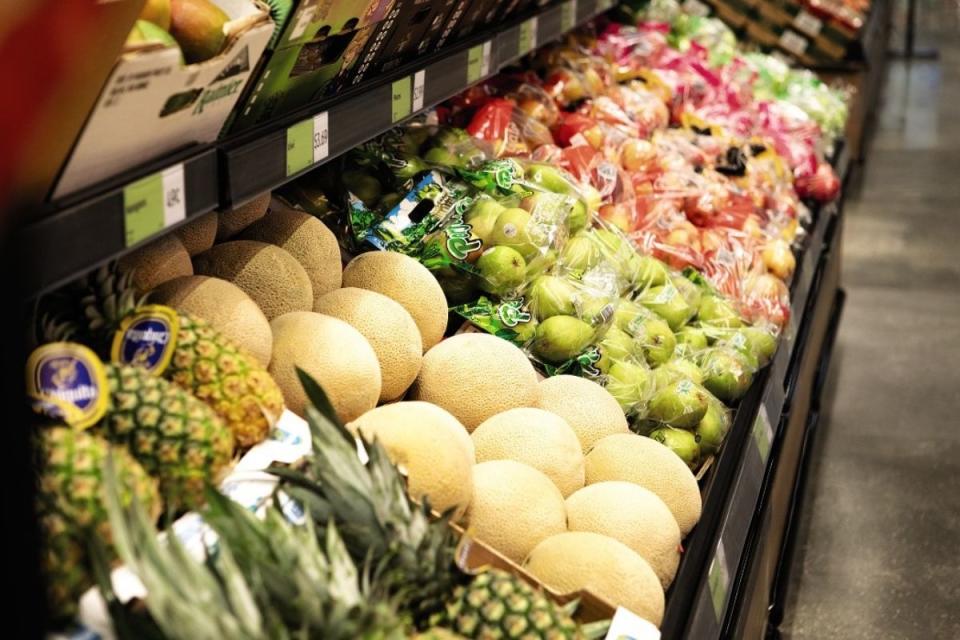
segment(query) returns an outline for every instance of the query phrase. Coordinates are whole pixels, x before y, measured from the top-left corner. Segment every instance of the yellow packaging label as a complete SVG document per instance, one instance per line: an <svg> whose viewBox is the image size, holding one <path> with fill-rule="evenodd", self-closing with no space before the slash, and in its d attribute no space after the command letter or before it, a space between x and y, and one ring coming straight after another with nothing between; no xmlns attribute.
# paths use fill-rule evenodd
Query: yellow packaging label
<svg viewBox="0 0 960 640"><path fill-rule="evenodd" d="M108 405L108 387L104 365L92 350L78 343L58 342L41 346L32 353L27 362L27 392L35 410L76 428L85 429L97 423L106 413Z"/></svg>
<svg viewBox="0 0 960 640"><path fill-rule="evenodd" d="M162 374L170 363L176 344L179 327L179 315L173 308L160 305L147 305L139 309L133 314L124 319L114 337L111 353L111 361L144 368L156 375Z"/></svg>

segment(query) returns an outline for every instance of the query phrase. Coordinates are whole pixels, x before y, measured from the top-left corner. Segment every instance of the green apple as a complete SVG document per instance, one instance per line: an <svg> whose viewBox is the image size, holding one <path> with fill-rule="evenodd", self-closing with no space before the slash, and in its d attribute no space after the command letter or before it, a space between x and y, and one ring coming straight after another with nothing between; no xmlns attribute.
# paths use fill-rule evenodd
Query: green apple
<svg viewBox="0 0 960 640"><path fill-rule="evenodd" d="M676 347L676 339L666 322L654 316L651 316L631 323L629 330L648 363L652 366L657 367L669 361Z"/></svg>
<svg viewBox="0 0 960 640"><path fill-rule="evenodd" d="M525 280L526 269L527 265L522 256L512 248L504 246L495 246L487 249L481 254L476 263L480 273L480 287L486 292L503 297L519 288Z"/></svg>
<svg viewBox="0 0 960 640"><path fill-rule="evenodd" d="M711 349L703 356L700 365L704 375L704 385L707 389L721 400L727 403L732 403L742 397L748 389L752 381L753 371L745 357L738 351L730 347L719 346Z"/></svg>
<svg viewBox="0 0 960 640"><path fill-rule="evenodd" d="M678 378L657 389L650 400L648 407L648 417L652 419L671 426L687 429L691 429L697 426L707 411L709 396L706 389L687 378Z"/></svg>
<svg viewBox="0 0 960 640"><path fill-rule="evenodd" d="M644 291L637 297L637 301L663 318L668 324L671 330L677 331L687 323L693 316L696 309L690 306L672 282L662 286L652 287Z"/></svg>
<svg viewBox="0 0 960 640"><path fill-rule="evenodd" d="M499 215L494 225L490 235L491 244L502 246L508 246L519 252L526 260L533 259L538 252L538 248L531 240L528 228L532 218L528 212L520 208L507 208Z"/></svg>
<svg viewBox="0 0 960 640"><path fill-rule="evenodd" d="M701 447L695 434L687 430L666 426L656 428L649 432L648 437L657 441L671 449L691 470L695 470L699 464L701 455Z"/></svg>
<svg viewBox="0 0 960 640"><path fill-rule="evenodd" d="M566 315L555 315L544 320L538 325L531 348L533 354L545 361L552 363L559 363L572 359L584 351L594 338L595 333L593 327L579 319Z"/></svg>
<svg viewBox="0 0 960 640"><path fill-rule="evenodd" d="M698 308L697 314L700 322L714 327L727 328L736 328L742 326L742 321L739 315L729 301L717 295L711 294L703 295Z"/></svg>
<svg viewBox="0 0 960 640"><path fill-rule="evenodd" d="M564 278L550 275L545 275L535 278L528 289L527 295L529 302L528 306L534 315L541 321L556 315L566 315L571 316L576 314L575 302L578 295L578 291L573 283Z"/></svg>
<svg viewBox="0 0 960 640"><path fill-rule="evenodd" d="M726 436L731 425L731 417L730 412L717 398L711 398L706 412L703 418L697 426L695 432L699 439L701 450L706 456L717 452Z"/></svg>

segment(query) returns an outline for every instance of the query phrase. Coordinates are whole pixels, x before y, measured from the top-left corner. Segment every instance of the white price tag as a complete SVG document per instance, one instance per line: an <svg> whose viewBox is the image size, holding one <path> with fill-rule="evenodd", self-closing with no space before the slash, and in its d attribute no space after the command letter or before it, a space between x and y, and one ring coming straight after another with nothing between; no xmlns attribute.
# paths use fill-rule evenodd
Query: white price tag
<svg viewBox="0 0 960 640"><path fill-rule="evenodd" d="M805 33L813 37L819 35L823 25L822 21L804 10L801 10L796 16L793 21L793 25L800 31Z"/></svg>
<svg viewBox="0 0 960 640"><path fill-rule="evenodd" d="M765 467L769 457L773 439L773 431L766 406L761 405L753 429L753 436L762 462Z"/></svg>
<svg viewBox="0 0 960 640"><path fill-rule="evenodd" d="M185 219L186 215L185 199L184 172L183 163L168 168L162 172L164 227L169 226Z"/></svg>
<svg viewBox="0 0 960 640"><path fill-rule="evenodd" d="M314 116L313 121L313 162L318 163L326 159L329 154L329 131L328 112L325 111Z"/></svg>
<svg viewBox="0 0 960 640"><path fill-rule="evenodd" d="M805 52L809 42L803 37L788 28L781 35L779 39L780 46L787 51L797 56L802 56Z"/></svg>
<svg viewBox="0 0 960 640"><path fill-rule="evenodd" d="M704 17L708 16L711 10L709 6L699 0L685 0L682 6L685 13L695 16Z"/></svg>
<svg viewBox="0 0 960 640"><path fill-rule="evenodd" d="M422 110L424 106L425 88L425 70L420 70L414 74L412 101L412 107L413 111L417 111Z"/></svg>
<svg viewBox="0 0 960 640"><path fill-rule="evenodd" d="M569 0L561 7L561 30L565 32L572 30L576 24L577 8L577 0Z"/></svg>
<svg viewBox="0 0 960 640"><path fill-rule="evenodd" d="M659 640L661 636L660 632L655 625L622 607L618 607L611 621L605 640Z"/></svg>

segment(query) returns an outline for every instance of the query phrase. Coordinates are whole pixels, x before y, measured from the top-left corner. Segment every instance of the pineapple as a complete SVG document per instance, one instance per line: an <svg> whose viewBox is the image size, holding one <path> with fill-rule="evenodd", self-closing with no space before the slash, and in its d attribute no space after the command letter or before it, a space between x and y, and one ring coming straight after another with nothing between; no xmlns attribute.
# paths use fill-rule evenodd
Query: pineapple
<svg viewBox="0 0 960 640"><path fill-rule="evenodd" d="M311 402L306 411L313 437L313 455L307 473L277 467L273 472L285 480L283 491L300 503L315 520L319 530L335 525L355 561L371 560L382 567L384 585L399 598L402 606L409 611L417 628L445 627L467 638L540 639L585 639L606 631L606 622L579 628L568 609L557 604L519 578L501 570L488 570L473 576L462 571L455 563L457 538L446 517L431 519L428 504L417 505L408 498L402 476L378 443L368 444L369 463L363 464L356 454L354 437L339 422L329 402L317 383L301 371L300 379Z"/></svg>
<svg viewBox="0 0 960 640"><path fill-rule="evenodd" d="M109 394L109 405L106 415L93 429L112 441L126 444L132 454L149 473L159 478L161 493L170 509L175 511L200 505L203 501L205 484L219 481L232 461L233 437L218 416L206 405L176 385L136 367L125 365L106 365Z"/></svg>
<svg viewBox="0 0 960 640"><path fill-rule="evenodd" d="M209 405L219 414L233 433L237 447L248 448L266 439L283 410L283 394L265 369L252 357L231 343L205 321L190 314L178 312L179 331L172 359L163 376L179 384ZM121 273L115 265L102 267L82 281L47 300L48 316L40 327L44 341L77 340L91 347L103 358L107 358L121 322L146 302L147 297L137 298L132 280L133 272Z"/></svg>
<svg viewBox="0 0 960 640"><path fill-rule="evenodd" d="M191 556L174 536L165 543L158 541L157 532L138 505L125 509L116 495L109 496L108 507L119 556L147 587L145 605L153 620L136 619L130 608L119 605L112 593L102 555L98 553L100 584L120 637L148 637L147 628L157 630L151 637L180 638L192 640L275 640L319 638L326 640L403 640L405 623L369 574L358 571L334 527L328 527L322 542L309 522L306 526L292 525L276 507L269 508L262 520L220 494L210 491L205 519L217 535L216 551L204 561Z"/></svg>
<svg viewBox="0 0 960 640"><path fill-rule="evenodd" d="M103 465L109 454L113 456L117 480L115 490L124 504L132 503L134 495L153 520L159 515L161 505L157 483L126 450L94 435L62 426L42 430L40 448L43 458L38 494L38 503L43 543L41 560L48 584L48 599L54 619L67 620L75 614L78 599L93 582L87 570L87 556L82 535L87 532L104 540L111 540L104 493Z"/></svg>

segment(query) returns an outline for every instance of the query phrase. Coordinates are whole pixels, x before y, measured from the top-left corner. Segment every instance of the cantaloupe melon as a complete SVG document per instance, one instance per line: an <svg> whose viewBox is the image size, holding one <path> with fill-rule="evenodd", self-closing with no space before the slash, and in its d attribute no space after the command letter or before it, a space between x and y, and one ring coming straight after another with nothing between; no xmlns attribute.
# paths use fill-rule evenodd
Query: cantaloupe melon
<svg viewBox="0 0 960 640"><path fill-rule="evenodd" d="M325 294L340 287L342 270L339 245L335 236L320 220L306 213L287 208L276 208L239 234L238 238L265 242L281 247L292 255L303 267L311 281L314 303ZM318 308L313 311L321 312Z"/></svg>
<svg viewBox="0 0 960 640"><path fill-rule="evenodd" d="M268 210L271 199L271 192L265 192L248 202L236 207L218 212L218 224L216 236L216 241L223 241L235 235L265 215Z"/></svg>
<svg viewBox="0 0 960 640"><path fill-rule="evenodd" d="M137 291L143 293L165 282L181 276L193 275L194 271L189 256L182 242L174 234L168 234L118 259L118 267L123 272L133 272L132 281Z"/></svg>
<svg viewBox="0 0 960 640"><path fill-rule="evenodd" d="M347 425L356 434L382 443L393 461L404 468L408 476L408 489L412 497L418 500L428 497L430 506L440 512L453 508L458 517L466 508L472 497L472 469L474 462L474 453L466 431L452 415L436 406L423 402L399 402L374 408Z"/></svg>
<svg viewBox="0 0 960 640"><path fill-rule="evenodd" d="M503 459L511 459L534 467L551 479L565 497L571 494L584 486L584 459L579 442L570 426L560 417L542 409L532 408L514 408L492 416L477 427L472 434L478 462Z"/></svg>
<svg viewBox="0 0 960 640"><path fill-rule="evenodd" d="M313 307L312 285L306 271L288 252L270 244L247 240L236 240L217 245L194 258L194 266L197 274L221 278L235 284L254 300L269 320L294 311L310 311Z"/></svg>
<svg viewBox="0 0 960 640"><path fill-rule="evenodd" d="M268 371L282 390L287 408L301 416L305 413L306 397L296 372L296 366L311 375L323 389L341 420L348 423L376 406L380 393L381 382L379 365L373 349L362 335L347 323L332 317L306 311L301 311L282 315L270 322L275 346Z"/></svg>
<svg viewBox="0 0 960 640"><path fill-rule="evenodd" d="M218 222L217 213L214 211L193 217L187 222L175 230L174 234L180 239L190 256L194 256L213 247L216 237Z"/></svg>
<svg viewBox="0 0 960 640"><path fill-rule="evenodd" d="M637 552L654 570L664 589L670 585L676 573L680 558L681 537L679 527L667 505L654 493L636 484L622 481L606 481L584 487L566 499L569 531L587 531L602 534L618 540Z"/></svg>
<svg viewBox="0 0 960 640"><path fill-rule="evenodd" d="M585 462L587 485L612 480L626 481L641 485L659 496L670 509L680 528L681 535L685 536L699 520L702 506L700 492L695 477L680 457L667 447L653 439L631 433L611 435L599 440L587 455Z"/></svg>
<svg viewBox="0 0 960 640"><path fill-rule="evenodd" d="M529 572L551 589L561 593L569 593L585 589L606 600L614 606L622 606L659 627L664 611L664 593L656 574L641 556L618 540L594 532L566 532L545 539L532 550L524 565Z"/></svg>
<svg viewBox="0 0 960 640"><path fill-rule="evenodd" d="M537 395L537 375L524 353L514 345L493 335L478 333L464 333L442 341L425 354L420 372L411 390L410 398L432 402L452 413L471 432L485 420L493 415L512 408L534 406Z"/></svg>
<svg viewBox="0 0 960 640"><path fill-rule="evenodd" d="M550 536L566 531L566 518L563 497L550 479L539 471L527 465L511 460L498 460L479 463L473 467L473 497L466 514L467 532L519 564L537 544Z"/></svg>
<svg viewBox="0 0 960 640"><path fill-rule="evenodd" d="M269 365L273 346L273 340L269 321L254 301L236 285L218 278L194 275L176 278L162 284L151 292L150 301L190 313L207 321L225 337L252 355L265 367Z"/></svg>
<svg viewBox="0 0 960 640"><path fill-rule="evenodd" d="M362 288L378 292L391 298L399 303L411 314L420 330L424 349L429 350L442 339L448 323L448 309L443 290L429 270L416 260L403 254L387 251L376 251L361 254L350 261L343 272L343 286Z"/></svg>
<svg viewBox="0 0 960 640"><path fill-rule="evenodd" d="M414 381L420 369L422 358L422 345L419 331L409 313L399 304L387 297L372 291L350 287L329 292L314 304L315 311L343 320L359 331L372 346L380 364L382 382L380 402L389 402L402 396Z"/></svg>
<svg viewBox="0 0 960 640"><path fill-rule="evenodd" d="M628 433L629 429L624 413L616 399L605 389L597 383L577 376L561 375L547 378L539 383L537 406L562 417L574 431L581 445L583 453L587 453L597 440L615 433Z"/></svg>

